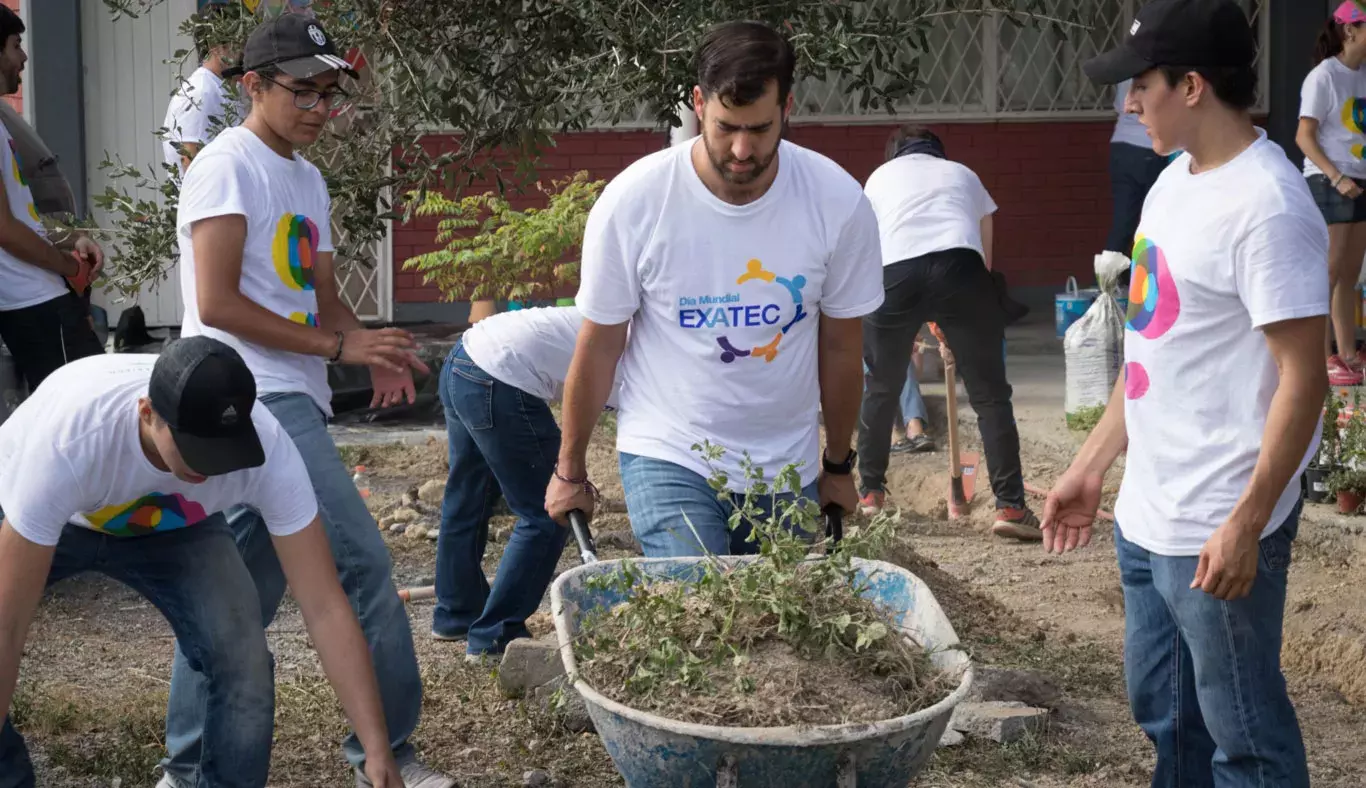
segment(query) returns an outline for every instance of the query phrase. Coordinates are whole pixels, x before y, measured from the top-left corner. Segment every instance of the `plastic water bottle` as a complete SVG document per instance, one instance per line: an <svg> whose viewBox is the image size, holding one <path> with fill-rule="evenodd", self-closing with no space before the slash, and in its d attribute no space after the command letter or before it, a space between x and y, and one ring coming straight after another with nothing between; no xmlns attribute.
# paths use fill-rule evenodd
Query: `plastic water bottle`
<svg viewBox="0 0 1366 788"><path fill-rule="evenodd" d="M353 480L362 498L365 499L369 497L370 493L370 485L369 478L364 465L358 465L355 469Z"/></svg>

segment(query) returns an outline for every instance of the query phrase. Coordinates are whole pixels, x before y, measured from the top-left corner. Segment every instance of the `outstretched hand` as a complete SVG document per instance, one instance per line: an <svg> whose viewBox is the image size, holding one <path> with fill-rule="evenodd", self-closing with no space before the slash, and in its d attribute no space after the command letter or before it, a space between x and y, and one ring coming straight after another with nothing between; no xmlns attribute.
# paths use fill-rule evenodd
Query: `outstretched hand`
<svg viewBox="0 0 1366 788"><path fill-rule="evenodd" d="M1056 483L1047 496L1042 523L1043 545L1047 552L1060 554L1087 546L1091 539L1093 526L1099 507L1103 485L1103 475L1070 468Z"/></svg>

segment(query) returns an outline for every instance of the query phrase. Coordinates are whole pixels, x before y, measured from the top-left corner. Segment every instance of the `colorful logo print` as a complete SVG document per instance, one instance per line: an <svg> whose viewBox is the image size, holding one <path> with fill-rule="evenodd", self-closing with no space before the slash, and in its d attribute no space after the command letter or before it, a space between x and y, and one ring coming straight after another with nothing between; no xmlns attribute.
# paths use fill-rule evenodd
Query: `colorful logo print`
<svg viewBox="0 0 1366 788"><path fill-rule="evenodd" d="M285 285L291 289L301 291L314 289L314 257L316 253L319 237L317 226L306 216L294 214L284 214L277 224L272 247L272 256L277 274Z"/></svg>
<svg viewBox="0 0 1366 788"><path fill-rule="evenodd" d="M109 506L86 515L86 520L96 529L115 536L135 536L187 527L205 519L207 515L202 505L189 500L178 494L150 493L131 502Z"/></svg>
<svg viewBox="0 0 1366 788"><path fill-rule="evenodd" d="M10 137L9 144L11 155L11 174L15 183L24 188L28 188L28 184L22 172L20 159L14 139ZM31 219L35 222L41 222L36 210L36 208L30 197L30 200L27 206L27 211Z"/></svg>
<svg viewBox="0 0 1366 788"><path fill-rule="evenodd" d="M1150 378L1145 368L1140 363L1130 362L1124 366L1125 382L1125 394L1127 399L1134 400L1141 398L1146 394L1150 386Z"/></svg>
<svg viewBox="0 0 1366 788"><path fill-rule="evenodd" d="M1133 262L1127 316L1127 326L1147 339L1156 339L1167 333L1176 321L1180 311L1180 298L1164 254L1160 248L1142 235L1136 241L1132 258Z"/></svg>
<svg viewBox="0 0 1366 788"><path fill-rule="evenodd" d="M289 319L294 322L311 327L316 327L319 325L317 315L313 313L295 312L290 314Z"/></svg>
<svg viewBox="0 0 1366 788"><path fill-rule="evenodd" d="M752 283L776 284L784 288L791 297L795 306L793 317L777 331L767 344L746 349L736 347L727 336L720 336L716 340L721 350L720 358L723 363L732 363L739 358L763 359L767 364L776 359L782 338L799 322L807 316L803 306L802 291L806 283L806 277L799 275L789 280L764 269L760 259L750 259L747 264L745 272L735 281L737 285L742 286ZM771 310L775 317L782 311L775 303L762 306L733 307L746 312L756 311L764 322L769 322L767 318Z"/></svg>
<svg viewBox="0 0 1366 788"><path fill-rule="evenodd" d="M1366 133L1366 99L1353 97L1348 99L1344 104L1342 109L1341 120L1344 127L1351 131L1359 134Z"/></svg>
<svg viewBox="0 0 1366 788"><path fill-rule="evenodd" d="M1350 146L1350 154L1355 158L1359 160L1366 160L1366 145L1358 144L1354 144Z"/></svg>

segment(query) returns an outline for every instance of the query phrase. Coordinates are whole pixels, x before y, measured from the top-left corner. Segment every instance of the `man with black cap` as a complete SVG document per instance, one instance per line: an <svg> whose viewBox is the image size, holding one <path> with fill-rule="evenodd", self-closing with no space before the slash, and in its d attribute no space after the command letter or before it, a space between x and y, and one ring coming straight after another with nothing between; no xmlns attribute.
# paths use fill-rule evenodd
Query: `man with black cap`
<svg viewBox="0 0 1366 788"><path fill-rule="evenodd" d="M389 740L370 652L335 571L315 498L298 493L307 486L307 469L283 428L265 407L255 407L255 381L238 353L219 341L200 336L175 342L160 355L105 355L78 360L56 371L0 428L0 709L10 708L26 634L45 587L81 572L97 571L131 586L162 611L197 669L208 675L199 785L262 788L267 779L273 735L274 693L271 664L254 587L222 511L239 503L255 507L265 519L278 556L325 669L366 750L368 779L395 788L402 784ZM0 788L30 788L36 781L22 738L7 719L0 731Z"/></svg>
<svg viewBox="0 0 1366 788"><path fill-rule="evenodd" d="M1088 544L1106 470L1128 448L1117 505L1115 539L1125 600L1125 670L1132 712L1158 750L1154 786L1309 786L1305 749L1279 664L1287 575L1301 507L1297 480L1317 446L1319 415L1328 380L1321 353L1329 300L1326 226L1300 173L1248 116L1256 93L1255 40L1246 16L1232 0L1155 0L1141 9L1120 46L1084 66L1092 79L1109 85L1133 77L1126 108L1144 124L1159 154L1184 151L1160 176L1145 202L1134 251L1123 376L1099 425L1048 497L1043 524L1045 547L1059 553Z"/></svg>
<svg viewBox="0 0 1366 788"><path fill-rule="evenodd" d="M409 740L421 716L422 686L409 619L392 581L390 552L326 429L331 413L327 363L369 365L376 406L415 400L411 368L427 371L416 357L411 333L395 328L366 331L342 300L334 273L329 194L320 172L295 151L319 139L331 111L347 98L338 84L342 73L355 74L312 15L285 13L255 28L244 47L242 84L252 102L244 124L223 131L191 161L181 189L177 221L184 306L183 334L212 336L236 348L256 377L262 403L281 423L303 457L342 581L379 668L380 690L396 756L407 788L453 788L454 781L419 764ZM178 643L168 710L166 786L194 786L204 723L205 677L192 669ZM273 620L286 585L259 515L240 506L227 515L260 596L263 625ZM354 732L343 741L344 754L355 769L357 786L369 786L361 743Z"/></svg>

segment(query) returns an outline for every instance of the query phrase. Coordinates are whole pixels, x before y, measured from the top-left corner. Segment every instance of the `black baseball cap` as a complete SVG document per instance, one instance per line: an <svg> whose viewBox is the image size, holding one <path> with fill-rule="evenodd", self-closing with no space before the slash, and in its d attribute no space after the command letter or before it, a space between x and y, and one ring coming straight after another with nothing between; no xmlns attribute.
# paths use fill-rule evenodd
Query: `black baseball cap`
<svg viewBox="0 0 1366 788"><path fill-rule="evenodd" d="M175 340L163 350L153 368L148 393L152 409L168 424L177 448L186 464L198 474L215 476L264 465L264 451L252 421L252 409L256 401L256 386L254 376L235 349L220 341L203 335Z"/></svg>
<svg viewBox="0 0 1366 788"><path fill-rule="evenodd" d="M1117 84L1160 66L1191 67L1251 67L1257 55L1257 43L1247 16L1233 0L1154 0L1138 10L1135 19L1118 47L1084 63L1082 67L1089 78L1100 84Z"/></svg>
<svg viewBox="0 0 1366 788"><path fill-rule="evenodd" d="M250 35L244 48L240 65L226 70L224 76L236 76L270 65L276 66L284 73L299 79L307 79L330 70L339 70L356 79L358 75L350 63L338 55L331 39L313 17L295 13L284 13L256 27Z"/></svg>

